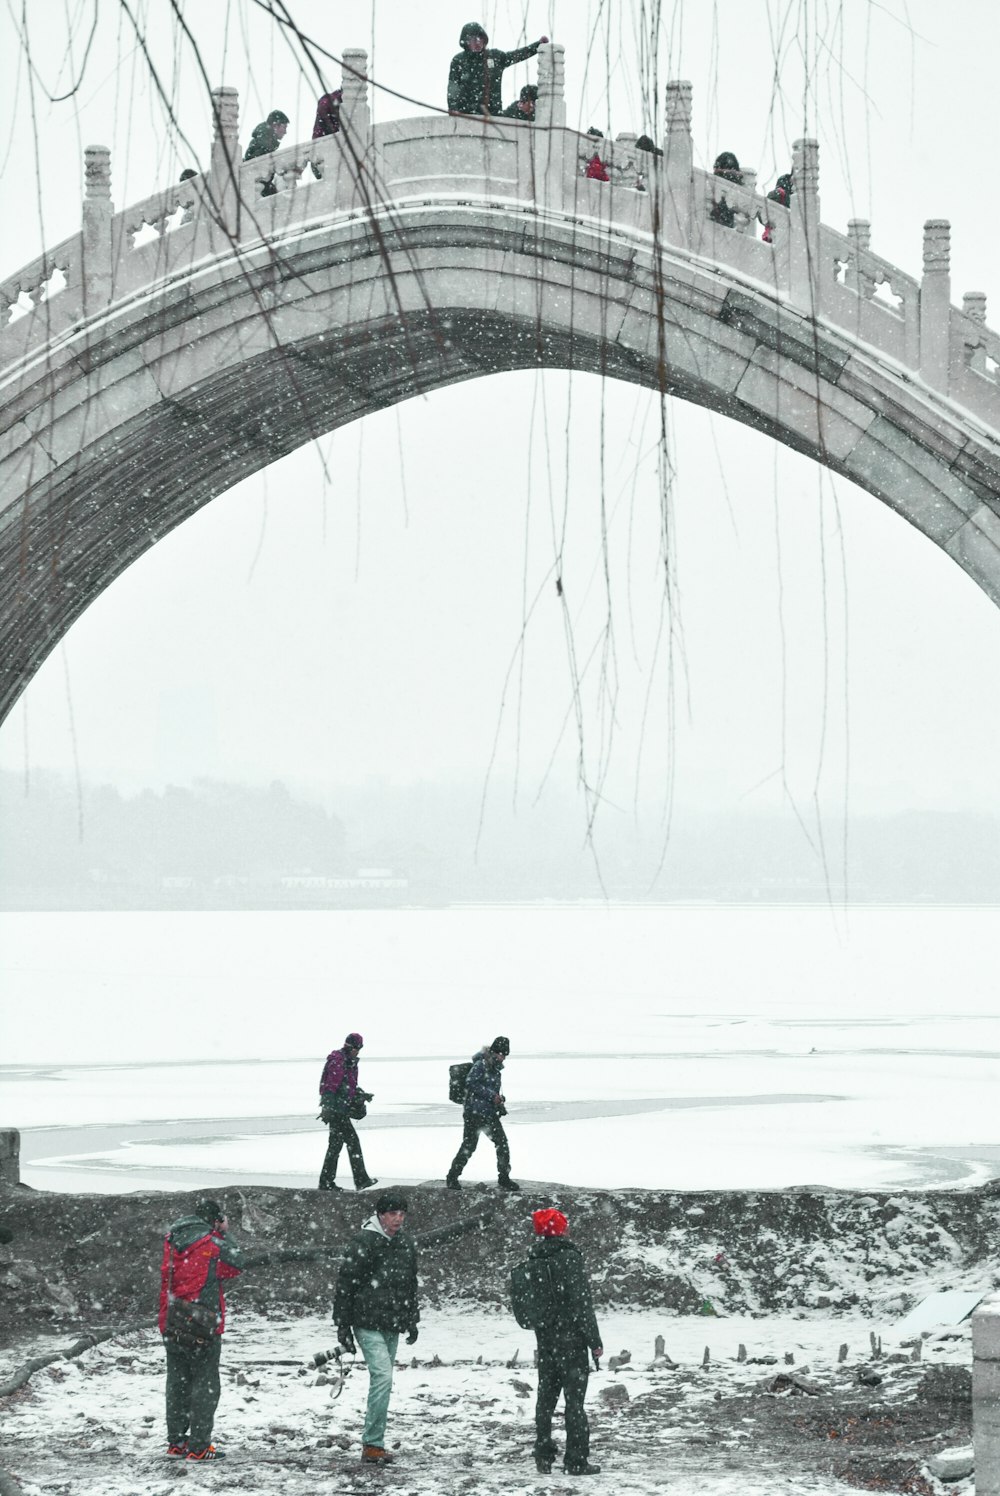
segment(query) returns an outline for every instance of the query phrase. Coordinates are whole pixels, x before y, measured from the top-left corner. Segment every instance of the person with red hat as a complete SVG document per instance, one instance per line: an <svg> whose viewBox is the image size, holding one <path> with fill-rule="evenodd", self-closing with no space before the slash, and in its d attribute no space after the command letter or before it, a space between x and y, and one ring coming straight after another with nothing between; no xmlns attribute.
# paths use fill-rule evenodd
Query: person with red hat
<svg viewBox="0 0 1000 1496"><path fill-rule="evenodd" d="M320 1117L329 1127L329 1141L317 1188L335 1190L341 1188L335 1183L338 1162L342 1148L346 1145L356 1190L361 1191L379 1182L367 1173L359 1140L351 1115L365 1115L361 1103L372 1099L372 1094L358 1089L358 1057L363 1044L363 1037L355 1031L347 1035L343 1046L328 1055L320 1081Z"/></svg>
<svg viewBox="0 0 1000 1496"><path fill-rule="evenodd" d="M538 1354L538 1387L535 1412L536 1436L534 1451L538 1473L550 1473L558 1450L552 1438L552 1420L560 1393L564 1393L566 1438L564 1469L569 1475L596 1475L601 1468L589 1462L589 1424L584 1406L589 1375L589 1350L596 1367L603 1348L581 1249L567 1237L568 1219L563 1212L553 1207L533 1212L535 1240L528 1254L530 1262L542 1264L546 1270L548 1306L536 1330Z"/></svg>

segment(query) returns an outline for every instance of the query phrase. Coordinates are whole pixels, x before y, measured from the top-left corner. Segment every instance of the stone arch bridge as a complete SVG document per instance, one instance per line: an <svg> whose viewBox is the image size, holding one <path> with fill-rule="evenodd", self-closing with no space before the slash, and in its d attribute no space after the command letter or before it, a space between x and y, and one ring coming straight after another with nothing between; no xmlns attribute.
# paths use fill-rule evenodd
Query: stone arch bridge
<svg viewBox="0 0 1000 1496"><path fill-rule="evenodd" d="M758 428L868 489L944 548L995 601L1000 601L1000 335L987 330L981 293L951 306L948 223L927 223L920 281L871 252L869 224L854 220L843 234L821 223L816 143L797 142L790 209L759 196L751 172L741 188L693 168L690 84L669 83L662 155L637 152L634 135L598 142L608 181L583 176L596 142L565 127L562 48L541 48L536 123L442 115L370 125L364 52L345 54L343 133L242 164L235 93L216 90L210 171L115 214L107 150L88 147L82 231L0 284L0 721L54 645L97 594L158 539L217 494L315 436L409 396L496 370L544 367L595 371L688 399ZM724 192L727 225L712 211Z"/></svg>

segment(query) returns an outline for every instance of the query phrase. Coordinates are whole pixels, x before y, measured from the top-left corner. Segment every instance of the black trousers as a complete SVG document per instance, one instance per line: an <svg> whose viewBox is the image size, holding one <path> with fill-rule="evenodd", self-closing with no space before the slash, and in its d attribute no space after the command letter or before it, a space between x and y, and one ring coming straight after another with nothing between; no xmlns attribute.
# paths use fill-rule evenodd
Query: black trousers
<svg viewBox="0 0 1000 1496"><path fill-rule="evenodd" d="M211 1443L214 1418L220 1396L220 1375L221 1335L213 1334L205 1346L187 1350L165 1338L166 1366L166 1415L168 1444L182 1444L186 1437L192 1450L201 1451Z"/></svg>
<svg viewBox="0 0 1000 1496"><path fill-rule="evenodd" d="M565 1398L566 1447L564 1465L568 1473L579 1472L587 1465L590 1445L589 1424L584 1406L589 1376L588 1348L581 1336L547 1336L543 1330L536 1334L538 1349L538 1386L535 1417L536 1427L535 1455L544 1459L553 1459L557 1450L552 1438L552 1420L561 1391Z"/></svg>
<svg viewBox="0 0 1000 1496"><path fill-rule="evenodd" d="M461 1173L478 1146L480 1134L484 1132L496 1147L498 1175L501 1180L509 1178L511 1165L508 1139L499 1116L485 1117L466 1114L464 1118L464 1128L462 1142L449 1171L449 1177L457 1178Z"/></svg>
<svg viewBox="0 0 1000 1496"><path fill-rule="evenodd" d="M330 1189L335 1181L338 1162L342 1148L346 1145L355 1187L361 1189L367 1184L369 1177L367 1173L357 1132L350 1119L345 1116L329 1123L329 1141L318 1184L319 1189Z"/></svg>

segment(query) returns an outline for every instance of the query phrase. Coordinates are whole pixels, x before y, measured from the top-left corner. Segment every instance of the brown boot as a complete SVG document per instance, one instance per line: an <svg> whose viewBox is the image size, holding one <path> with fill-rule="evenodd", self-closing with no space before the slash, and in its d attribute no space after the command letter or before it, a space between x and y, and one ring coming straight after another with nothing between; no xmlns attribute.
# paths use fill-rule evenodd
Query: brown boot
<svg viewBox="0 0 1000 1496"><path fill-rule="evenodd" d="M362 1463L388 1464L395 1457L382 1447L365 1444L362 1449Z"/></svg>

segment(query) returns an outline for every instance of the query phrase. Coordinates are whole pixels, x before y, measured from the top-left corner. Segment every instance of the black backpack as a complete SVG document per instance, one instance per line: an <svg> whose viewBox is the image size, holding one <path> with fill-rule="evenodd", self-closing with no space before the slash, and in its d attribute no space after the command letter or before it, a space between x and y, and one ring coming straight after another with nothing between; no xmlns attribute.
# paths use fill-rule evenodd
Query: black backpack
<svg viewBox="0 0 1000 1496"><path fill-rule="evenodd" d="M459 1104L463 1104L465 1100L468 1077L471 1072L473 1061L450 1065L449 1070L449 1101Z"/></svg>
<svg viewBox="0 0 1000 1496"><path fill-rule="evenodd" d="M538 1329L554 1319L557 1313L556 1298L549 1263L537 1258L529 1258L513 1267L510 1276L510 1286L513 1311L518 1324L525 1329Z"/></svg>

